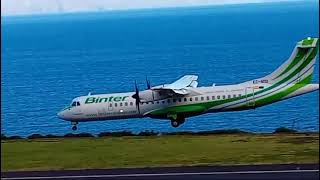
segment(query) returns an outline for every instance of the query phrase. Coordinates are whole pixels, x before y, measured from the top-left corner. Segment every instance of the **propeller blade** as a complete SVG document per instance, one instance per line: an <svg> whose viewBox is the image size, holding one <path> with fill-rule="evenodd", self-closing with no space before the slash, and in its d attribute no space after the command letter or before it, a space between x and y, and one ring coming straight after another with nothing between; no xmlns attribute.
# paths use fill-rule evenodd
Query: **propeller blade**
<svg viewBox="0 0 320 180"><path fill-rule="evenodd" d="M139 102L136 102L137 107L138 111L139 115L140 113L140 109Z"/></svg>
<svg viewBox="0 0 320 180"><path fill-rule="evenodd" d="M135 90L137 95L138 93L139 90L138 89L136 79L135 81Z"/></svg>
<svg viewBox="0 0 320 180"><path fill-rule="evenodd" d="M150 81L148 79L146 75L146 77L147 89L151 89Z"/></svg>
<svg viewBox="0 0 320 180"><path fill-rule="evenodd" d="M139 92L136 81L135 82L135 92L136 92L132 97L136 99L136 106L138 110L138 111L140 115L140 108L139 104L140 106L140 101Z"/></svg>

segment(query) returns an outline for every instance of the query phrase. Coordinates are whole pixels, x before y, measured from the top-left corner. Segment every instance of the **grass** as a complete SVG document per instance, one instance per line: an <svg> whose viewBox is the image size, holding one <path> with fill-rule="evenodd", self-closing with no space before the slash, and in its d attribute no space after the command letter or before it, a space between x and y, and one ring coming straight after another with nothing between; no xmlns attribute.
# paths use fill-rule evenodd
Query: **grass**
<svg viewBox="0 0 320 180"><path fill-rule="evenodd" d="M78 169L101 168L134 167L170 166L193 165L218 165L251 164L280 163L313 163L318 162L319 156L319 134L313 134L310 135L302 134L258 135L242 134L235 134L231 135L174 135L142 137L114 137L92 138L48 139L20 140L1 140L1 171L20 170L37 170L60 169Z"/></svg>

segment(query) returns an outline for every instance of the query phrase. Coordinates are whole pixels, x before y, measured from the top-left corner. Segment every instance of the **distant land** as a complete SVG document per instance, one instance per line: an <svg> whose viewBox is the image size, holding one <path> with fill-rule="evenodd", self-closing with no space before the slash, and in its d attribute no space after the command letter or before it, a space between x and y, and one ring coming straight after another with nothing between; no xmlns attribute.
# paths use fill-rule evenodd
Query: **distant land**
<svg viewBox="0 0 320 180"><path fill-rule="evenodd" d="M215 0L198 0L180 1L176 0L166 1L150 1L142 0L138 1L122 0L110 0L106 1L100 0L93 0L89 1L81 0L44 0L40 1L36 0L7 0L5 1L1 1L1 16L29 15L50 14L74 13L85 12L102 12L122 10L143 9L151 9L166 8L183 7L206 6L220 5L241 4L261 3L280 2L286 2L313 1L315 0L223 0L219 1Z"/></svg>

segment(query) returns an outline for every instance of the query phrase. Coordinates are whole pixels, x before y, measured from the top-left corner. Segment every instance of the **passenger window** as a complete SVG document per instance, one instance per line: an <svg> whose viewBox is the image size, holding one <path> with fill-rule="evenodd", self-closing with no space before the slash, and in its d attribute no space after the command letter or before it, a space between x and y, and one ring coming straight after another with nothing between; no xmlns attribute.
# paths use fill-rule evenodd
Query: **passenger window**
<svg viewBox="0 0 320 180"><path fill-rule="evenodd" d="M192 97L191 96L190 101L192 101Z"/></svg>
<svg viewBox="0 0 320 180"><path fill-rule="evenodd" d="M80 106L80 102L77 102L77 106Z"/></svg>
<svg viewBox="0 0 320 180"><path fill-rule="evenodd" d="M146 102L146 104L149 104L149 102Z"/></svg>
<svg viewBox="0 0 320 180"><path fill-rule="evenodd" d="M204 101L204 97L201 97L201 101Z"/></svg>
<svg viewBox="0 0 320 180"><path fill-rule="evenodd" d="M228 95L228 99L232 98L231 97L231 95Z"/></svg>
<svg viewBox="0 0 320 180"><path fill-rule="evenodd" d="M109 107L112 107L112 104L110 102Z"/></svg>
<svg viewBox="0 0 320 180"><path fill-rule="evenodd" d="M162 101L162 104L165 104L165 101Z"/></svg>
<svg viewBox="0 0 320 180"><path fill-rule="evenodd" d="M234 93L233 98L236 98L236 95Z"/></svg>
<svg viewBox="0 0 320 180"><path fill-rule="evenodd" d="M217 99L220 99L220 96L217 96Z"/></svg>
<svg viewBox="0 0 320 180"><path fill-rule="evenodd" d="M224 95L223 94L222 99L225 99L227 97Z"/></svg>
<svg viewBox="0 0 320 180"><path fill-rule="evenodd" d="M121 104L120 102L120 106L123 106L122 102Z"/></svg>
<svg viewBox="0 0 320 180"><path fill-rule="evenodd" d="M198 97L195 97L195 101L198 101Z"/></svg>
<svg viewBox="0 0 320 180"><path fill-rule="evenodd" d="M187 100L187 98L184 98L185 103Z"/></svg>
<svg viewBox="0 0 320 180"><path fill-rule="evenodd" d="M128 106L128 104L129 103L125 102L125 106Z"/></svg>
<svg viewBox="0 0 320 180"><path fill-rule="evenodd" d="M207 98L208 102L210 99L208 95Z"/></svg>
<svg viewBox="0 0 320 180"><path fill-rule="evenodd" d="M238 94L238 97L241 97L241 94Z"/></svg>
<svg viewBox="0 0 320 180"><path fill-rule="evenodd" d="M181 98L179 98L178 101L181 102Z"/></svg>
<svg viewBox="0 0 320 180"><path fill-rule="evenodd" d="M154 104L154 101L150 102L153 104Z"/></svg>
<svg viewBox="0 0 320 180"><path fill-rule="evenodd" d="M117 103L115 103L115 107L117 107Z"/></svg>
<svg viewBox="0 0 320 180"><path fill-rule="evenodd" d="M176 102L176 99L173 99L173 102Z"/></svg>
<svg viewBox="0 0 320 180"><path fill-rule="evenodd" d="M170 103L170 99L167 99L167 102Z"/></svg>
<svg viewBox="0 0 320 180"><path fill-rule="evenodd" d="M133 102L130 102L130 106L133 106Z"/></svg>
<svg viewBox="0 0 320 180"><path fill-rule="evenodd" d="M212 100L215 100L215 96L212 96Z"/></svg>
<svg viewBox="0 0 320 180"><path fill-rule="evenodd" d="M71 106L76 106L76 102L73 102Z"/></svg>
<svg viewBox="0 0 320 180"><path fill-rule="evenodd" d="M155 102L158 104L159 104L159 101Z"/></svg>

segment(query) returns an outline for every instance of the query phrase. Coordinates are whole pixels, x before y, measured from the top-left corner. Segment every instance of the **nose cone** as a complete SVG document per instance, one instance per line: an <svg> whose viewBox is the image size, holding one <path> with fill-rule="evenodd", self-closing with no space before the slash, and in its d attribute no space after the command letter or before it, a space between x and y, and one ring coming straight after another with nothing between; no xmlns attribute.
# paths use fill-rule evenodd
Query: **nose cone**
<svg viewBox="0 0 320 180"><path fill-rule="evenodd" d="M65 119L64 115L64 111L61 111L57 114L58 118L63 119Z"/></svg>
<svg viewBox="0 0 320 180"><path fill-rule="evenodd" d="M61 110L61 111L57 113L58 118L68 121L70 121L74 119L73 114L72 116L72 112L71 110L67 108L68 109Z"/></svg>

